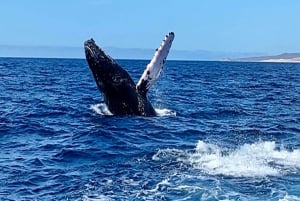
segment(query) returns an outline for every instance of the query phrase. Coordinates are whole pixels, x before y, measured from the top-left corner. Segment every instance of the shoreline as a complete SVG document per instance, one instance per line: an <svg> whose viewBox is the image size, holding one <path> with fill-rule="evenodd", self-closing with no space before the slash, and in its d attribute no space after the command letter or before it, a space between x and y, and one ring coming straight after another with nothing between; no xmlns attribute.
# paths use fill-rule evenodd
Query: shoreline
<svg viewBox="0 0 300 201"><path fill-rule="evenodd" d="M276 62L281 63L279 62L286 63L300 63L300 58L296 58L292 59L271 59L261 60L258 62Z"/></svg>

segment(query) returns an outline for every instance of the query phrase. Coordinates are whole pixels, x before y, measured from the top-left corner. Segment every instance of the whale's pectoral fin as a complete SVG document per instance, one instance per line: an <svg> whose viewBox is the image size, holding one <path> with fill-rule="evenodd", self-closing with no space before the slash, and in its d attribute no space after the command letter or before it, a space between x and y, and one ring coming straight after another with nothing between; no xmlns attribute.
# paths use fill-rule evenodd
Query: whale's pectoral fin
<svg viewBox="0 0 300 201"><path fill-rule="evenodd" d="M143 94L146 94L149 89L155 82L159 77L162 71L164 65L166 61L166 59L170 49L175 36L173 32L170 32L170 33L166 35L159 48L157 48L155 53L152 59L148 65L147 65L145 70L136 86L137 90Z"/></svg>

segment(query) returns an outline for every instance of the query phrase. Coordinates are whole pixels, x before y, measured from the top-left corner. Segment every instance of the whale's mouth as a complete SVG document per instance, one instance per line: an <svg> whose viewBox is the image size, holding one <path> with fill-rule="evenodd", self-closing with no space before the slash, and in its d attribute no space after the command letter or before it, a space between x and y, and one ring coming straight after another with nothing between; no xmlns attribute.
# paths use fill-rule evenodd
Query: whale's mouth
<svg viewBox="0 0 300 201"><path fill-rule="evenodd" d="M86 52L87 52L91 55L89 56L96 58L97 56L95 52L91 47L87 46L85 46Z"/></svg>
<svg viewBox="0 0 300 201"><path fill-rule="evenodd" d="M85 53L87 58L88 59L99 60L101 58L101 54L100 54L101 52L100 48L98 47L93 39L90 39L84 42ZM100 58L99 57L100 55Z"/></svg>

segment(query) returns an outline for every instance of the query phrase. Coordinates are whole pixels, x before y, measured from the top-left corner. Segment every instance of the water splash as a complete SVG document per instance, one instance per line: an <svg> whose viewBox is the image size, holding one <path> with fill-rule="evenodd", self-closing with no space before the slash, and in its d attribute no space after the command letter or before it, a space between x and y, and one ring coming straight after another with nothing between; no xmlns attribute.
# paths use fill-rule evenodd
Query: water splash
<svg viewBox="0 0 300 201"><path fill-rule="evenodd" d="M163 108L165 109L161 108L155 108L155 110L159 117L160 116L176 116L176 111L173 111L169 109Z"/></svg>
<svg viewBox="0 0 300 201"><path fill-rule="evenodd" d="M98 103L100 104L91 105L91 107L90 108L96 113L100 115L107 116L111 116L113 115L109 110L105 103Z"/></svg>
<svg viewBox="0 0 300 201"><path fill-rule="evenodd" d="M286 174L300 168L300 150L289 151L283 148L277 148L275 142L273 141L258 142L253 144L245 144L235 150L227 150L212 144L206 143L202 141L199 141L196 147L196 152L191 154L189 158L190 163L196 168L200 169L207 173L214 175L218 175L218 174L236 177L253 177L276 176L282 174Z"/></svg>
<svg viewBox="0 0 300 201"><path fill-rule="evenodd" d="M272 141L264 141L251 144L245 144L233 150L220 147L216 145L204 142L200 140L197 144L194 152L185 151L173 149L168 149L160 150L151 158L157 161L169 159L184 162L196 169L199 169L205 173L212 175L223 175L235 177L256 177L275 176L284 175L300 171L300 149L289 151L282 147L278 146Z"/></svg>
<svg viewBox="0 0 300 201"><path fill-rule="evenodd" d="M284 195L284 198L278 200L281 201L300 201L300 197L292 195L288 195L288 193L285 197Z"/></svg>
<svg viewBox="0 0 300 201"><path fill-rule="evenodd" d="M106 104L104 103L98 103L100 104L95 104L90 106L90 110L91 109L97 114L104 116L111 116L113 115L109 110ZM168 109L155 108L156 113L161 117L162 116L176 116L176 112Z"/></svg>

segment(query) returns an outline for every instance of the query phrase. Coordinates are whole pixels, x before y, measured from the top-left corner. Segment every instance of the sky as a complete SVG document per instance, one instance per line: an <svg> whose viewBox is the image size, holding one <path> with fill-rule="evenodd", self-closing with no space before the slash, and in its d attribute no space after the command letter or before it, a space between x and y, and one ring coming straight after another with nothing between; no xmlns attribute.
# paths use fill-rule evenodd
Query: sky
<svg viewBox="0 0 300 201"><path fill-rule="evenodd" d="M300 0L294 0L164 0L153 0L149 1L135 0L55 0L48 1L43 0L0 0L0 45L25 46L39 46L82 47L84 41L92 37L102 46L124 48L149 48L154 49L159 45L165 34L171 31L175 32L175 38L172 49L193 51L200 50L231 52L258 52L267 53L300 52Z"/></svg>

